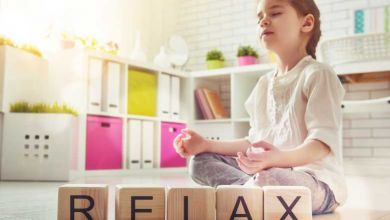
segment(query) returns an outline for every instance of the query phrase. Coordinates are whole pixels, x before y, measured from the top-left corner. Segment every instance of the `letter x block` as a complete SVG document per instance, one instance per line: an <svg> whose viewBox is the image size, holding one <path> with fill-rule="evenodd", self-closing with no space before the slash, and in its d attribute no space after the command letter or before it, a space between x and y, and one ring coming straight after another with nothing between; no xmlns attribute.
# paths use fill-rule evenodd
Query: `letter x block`
<svg viewBox="0 0 390 220"><path fill-rule="evenodd" d="M217 201L217 220L240 219L246 219L259 220L263 219L263 192L261 187L251 186L246 187L244 186L238 186L231 185L227 186L221 186L217 187L216 197Z"/></svg>
<svg viewBox="0 0 390 220"><path fill-rule="evenodd" d="M116 188L116 200L115 204L116 210L115 212L116 220L165 220L165 187L146 187L123 185L117 185Z"/></svg>
<svg viewBox="0 0 390 220"><path fill-rule="evenodd" d="M108 216L108 185L102 184L67 184L59 187L58 196L58 220L83 220L87 219L100 220L107 220Z"/></svg>
<svg viewBox="0 0 390 220"><path fill-rule="evenodd" d="M216 214L215 206L216 204L215 193L215 189L211 187L189 187L187 188L171 188L168 190L167 207L167 219L172 220L215 220Z"/></svg>
<svg viewBox="0 0 390 220"><path fill-rule="evenodd" d="M278 219L283 220L287 219L298 220L311 220L312 218L311 195L310 191L307 187L299 186L263 186L264 198L264 220L271 220Z"/></svg>

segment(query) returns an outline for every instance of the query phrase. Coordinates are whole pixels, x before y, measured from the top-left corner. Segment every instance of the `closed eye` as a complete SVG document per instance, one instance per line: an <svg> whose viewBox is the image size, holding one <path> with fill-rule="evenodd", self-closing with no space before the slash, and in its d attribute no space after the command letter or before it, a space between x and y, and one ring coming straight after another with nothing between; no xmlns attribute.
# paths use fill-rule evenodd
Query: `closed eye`
<svg viewBox="0 0 390 220"><path fill-rule="evenodd" d="M283 14L280 12L276 12L278 13L272 13L271 16L273 17Z"/></svg>

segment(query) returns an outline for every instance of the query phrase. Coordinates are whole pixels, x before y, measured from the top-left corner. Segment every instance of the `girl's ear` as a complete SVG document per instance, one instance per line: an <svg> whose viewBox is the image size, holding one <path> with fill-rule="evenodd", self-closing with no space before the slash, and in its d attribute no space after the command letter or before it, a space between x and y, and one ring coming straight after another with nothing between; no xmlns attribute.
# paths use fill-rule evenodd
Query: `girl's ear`
<svg viewBox="0 0 390 220"><path fill-rule="evenodd" d="M304 16L302 22L303 20L303 23L301 29L302 32L307 33L311 32L314 28L315 19L313 15L311 14L307 14L309 15Z"/></svg>

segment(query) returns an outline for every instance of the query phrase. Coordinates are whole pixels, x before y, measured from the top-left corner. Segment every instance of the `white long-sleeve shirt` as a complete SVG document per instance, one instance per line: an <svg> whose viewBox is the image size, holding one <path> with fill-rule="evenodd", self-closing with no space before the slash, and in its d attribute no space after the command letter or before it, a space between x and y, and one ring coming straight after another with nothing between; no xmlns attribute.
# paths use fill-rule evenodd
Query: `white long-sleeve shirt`
<svg viewBox="0 0 390 220"><path fill-rule="evenodd" d="M343 172L342 157L342 115L341 102L344 96L345 91L336 74L331 67L325 64L318 62L309 56L305 56L294 67L285 74L281 75L276 75L276 70L268 73L259 78L258 82L245 103L245 107L250 117L250 128L249 133L246 139L252 143L262 140L266 141L281 149L289 149L294 148L309 140L316 139L326 144L330 147L331 151L326 157L318 161L299 167L294 167L294 169L300 169L309 172L328 185L333 192L338 203L344 204L347 196L347 191ZM302 155L303 158L311 155Z"/></svg>

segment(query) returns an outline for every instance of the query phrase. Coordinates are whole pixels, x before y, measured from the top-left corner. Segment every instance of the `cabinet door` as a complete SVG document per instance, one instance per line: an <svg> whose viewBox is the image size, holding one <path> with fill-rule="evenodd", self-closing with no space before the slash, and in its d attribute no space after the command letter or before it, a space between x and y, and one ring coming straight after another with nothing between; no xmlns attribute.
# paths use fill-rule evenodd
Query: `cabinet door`
<svg viewBox="0 0 390 220"><path fill-rule="evenodd" d="M117 118L102 117L88 116L87 123L87 134L86 157L86 170L111 169L122 169L122 120Z"/></svg>
<svg viewBox="0 0 390 220"><path fill-rule="evenodd" d="M177 135L181 133L181 130L185 128L185 124L176 123L172 123L162 122L161 127L161 144L160 167L185 167L186 165L186 159L180 157L175 151L173 144L174 139Z"/></svg>
<svg viewBox="0 0 390 220"><path fill-rule="evenodd" d="M109 62L108 65L108 73L107 96L107 103L106 101L107 106L105 108L108 112L113 113L119 113L119 109L120 91L120 65L116 63Z"/></svg>
<svg viewBox="0 0 390 220"><path fill-rule="evenodd" d="M170 92L171 104L171 109L170 107L171 113L171 118L174 119L179 119L180 117L180 80L178 77L172 76L171 77L171 88Z"/></svg>
<svg viewBox="0 0 390 220"><path fill-rule="evenodd" d="M158 85L159 89L159 98L158 96L159 102L158 100L159 105L158 110L159 108L159 116L162 118L169 119L170 117L170 76L166 74L160 74L159 77Z"/></svg>
<svg viewBox="0 0 390 220"><path fill-rule="evenodd" d="M88 73L89 81L88 88L89 86L88 105L88 110L91 112L100 112L101 110L101 104L102 82L102 72L103 64L101 60L95 59L90 59L89 62Z"/></svg>
<svg viewBox="0 0 390 220"><path fill-rule="evenodd" d="M129 143L128 147L129 168L132 169L137 169L141 168L141 121L139 120L129 120L128 127L128 143Z"/></svg>
<svg viewBox="0 0 390 220"><path fill-rule="evenodd" d="M155 139L154 122L150 121L143 121L142 124L142 168L153 168L154 160L154 145Z"/></svg>

